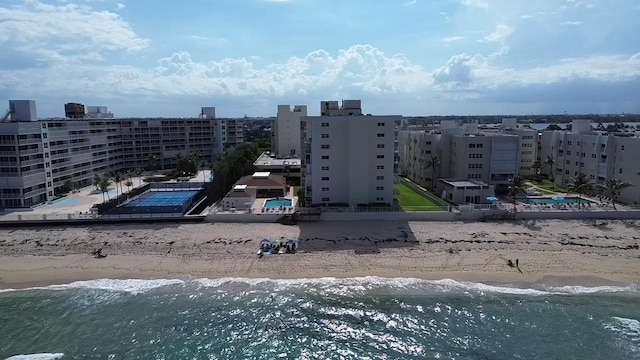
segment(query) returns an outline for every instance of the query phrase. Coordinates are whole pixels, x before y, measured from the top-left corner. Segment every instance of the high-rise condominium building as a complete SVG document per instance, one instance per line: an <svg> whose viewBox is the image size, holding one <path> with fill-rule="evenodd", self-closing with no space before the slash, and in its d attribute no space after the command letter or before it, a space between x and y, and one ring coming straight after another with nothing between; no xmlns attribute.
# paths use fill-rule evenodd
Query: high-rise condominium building
<svg viewBox="0 0 640 360"><path fill-rule="evenodd" d="M394 132L395 124L402 116L378 116L362 115L359 100L344 100L342 107L338 107L336 102L322 101L321 106L322 116L307 116L301 118L302 170L302 183L305 193L305 201L308 206L321 205L344 205L355 206L363 204L393 204L394 162Z"/></svg>
<svg viewBox="0 0 640 360"><path fill-rule="evenodd" d="M439 130L400 131L399 138L399 173L421 185L435 188L439 178L445 178L461 180L471 179L478 180L496 186L496 188L507 187L511 181L519 172L520 137L506 132L480 132L477 125L477 121L464 122L454 121L443 121Z"/></svg>
<svg viewBox="0 0 640 360"><path fill-rule="evenodd" d="M553 158L555 164L552 170L547 166L543 166L543 172L548 174L552 171L556 186L566 187L570 185L571 179L577 177L581 173L585 174L592 184L602 184L611 179L618 179L635 185L620 191L619 200L631 204L640 204L640 166L636 157L640 152L640 137L638 132L630 132L615 134L610 134L604 131L592 131L590 120L573 120L571 131L543 131L541 137L541 159Z"/></svg>
<svg viewBox="0 0 640 360"><path fill-rule="evenodd" d="M216 155L243 142L242 121L234 119L121 119L36 120L34 115L32 121L22 120L0 122L0 208L28 207L50 200L63 191L66 182L71 181L81 186L91 185L95 174L103 175L113 171L125 171L131 169L170 169L174 167L176 155L200 154L202 162L211 162ZM16 107L17 119L26 119L35 112L35 101L33 109Z"/></svg>
<svg viewBox="0 0 640 360"><path fill-rule="evenodd" d="M301 152L300 135L300 122L301 118L307 116L307 106L303 105L296 105L292 110L289 105L278 105L277 119L274 123L273 132L273 140L272 149L278 156L300 156Z"/></svg>

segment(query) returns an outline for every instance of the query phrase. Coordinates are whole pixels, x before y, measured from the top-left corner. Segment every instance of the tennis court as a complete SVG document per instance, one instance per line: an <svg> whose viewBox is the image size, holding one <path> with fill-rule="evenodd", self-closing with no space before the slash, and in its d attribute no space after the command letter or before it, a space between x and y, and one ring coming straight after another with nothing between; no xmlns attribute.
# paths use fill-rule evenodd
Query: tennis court
<svg viewBox="0 0 640 360"><path fill-rule="evenodd" d="M159 206L181 206L192 198L198 191L171 191L167 192L157 191L151 191L142 194L130 203L134 206L150 207Z"/></svg>
<svg viewBox="0 0 640 360"><path fill-rule="evenodd" d="M140 195L129 200L125 203L110 211L111 214L140 214L163 213L177 213L184 214L193 204L199 191L148 191Z"/></svg>

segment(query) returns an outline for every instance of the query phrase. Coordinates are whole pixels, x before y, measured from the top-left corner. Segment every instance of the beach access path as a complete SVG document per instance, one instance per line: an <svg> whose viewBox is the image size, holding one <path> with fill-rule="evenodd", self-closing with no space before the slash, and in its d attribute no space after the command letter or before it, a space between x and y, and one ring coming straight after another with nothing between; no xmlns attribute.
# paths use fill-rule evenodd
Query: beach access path
<svg viewBox="0 0 640 360"><path fill-rule="evenodd" d="M640 283L640 221L575 221L545 220L541 221L467 222L335 221L286 226L278 224L138 224L58 228L0 229L0 288L21 288L104 278L132 279L173 278L271 278L275 279L367 276L441 279L519 285L535 282L543 282L549 285L594 285ZM300 238L299 252L295 254L270 255L260 258L256 255L260 239L264 236L275 238ZM107 257L98 259L90 254L100 248ZM519 269L507 267L507 261L519 259Z"/></svg>

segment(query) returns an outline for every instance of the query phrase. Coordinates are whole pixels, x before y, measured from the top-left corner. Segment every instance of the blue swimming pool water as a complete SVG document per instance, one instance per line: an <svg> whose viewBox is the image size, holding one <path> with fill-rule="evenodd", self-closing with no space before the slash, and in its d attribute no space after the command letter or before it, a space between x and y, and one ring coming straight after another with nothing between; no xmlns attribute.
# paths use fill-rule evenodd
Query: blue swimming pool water
<svg viewBox="0 0 640 360"><path fill-rule="evenodd" d="M264 208L265 207L266 208L285 207L291 207L292 205L292 200L290 199L270 199L265 202Z"/></svg>
<svg viewBox="0 0 640 360"><path fill-rule="evenodd" d="M547 198L528 198L523 202L530 204L536 205L540 205L547 204L545 205L560 204L571 204L578 203L578 197L567 197L562 200L554 200L550 197ZM580 202L583 204L587 204L592 202L583 198Z"/></svg>
<svg viewBox="0 0 640 360"><path fill-rule="evenodd" d="M65 198L53 201L51 204L51 205L56 206L69 206L76 205L80 203L80 199L74 198L65 197Z"/></svg>

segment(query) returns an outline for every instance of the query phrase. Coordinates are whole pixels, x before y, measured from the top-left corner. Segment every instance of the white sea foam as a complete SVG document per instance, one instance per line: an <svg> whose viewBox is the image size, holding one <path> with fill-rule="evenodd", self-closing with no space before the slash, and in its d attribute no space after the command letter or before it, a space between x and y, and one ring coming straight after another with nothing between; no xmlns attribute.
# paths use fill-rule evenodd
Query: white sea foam
<svg viewBox="0 0 640 360"><path fill-rule="evenodd" d="M476 291L492 293L498 293L528 295L545 295L550 293L541 290L511 287L506 287L489 285L481 283L461 282L449 279L437 280L426 280L414 278L386 278L370 276L369 277L347 278L335 278L331 277L317 278L285 279L251 278L242 278L198 279L194 281L204 287L211 287L215 288L236 283L252 286L263 285L272 285L277 289L283 289L300 286L307 286L311 285L321 287L341 286L365 288L386 287L408 289L427 288L438 292L459 291Z"/></svg>
<svg viewBox="0 0 640 360"><path fill-rule="evenodd" d="M571 294L575 295L584 294L607 293L632 292L636 292L640 291L640 288L638 284L634 283L626 286L597 286L593 287L577 286L548 287L545 287L545 290L550 291L556 293Z"/></svg>
<svg viewBox="0 0 640 360"><path fill-rule="evenodd" d="M153 289L170 285L183 284L185 281L178 279L153 279L149 280L137 279L95 279L97 280L78 281L67 284L55 285L44 287L36 287L21 289L8 289L0 290L0 292L38 290L62 290L78 288L118 291L136 294L143 293Z"/></svg>
<svg viewBox="0 0 640 360"><path fill-rule="evenodd" d="M6 360L55 360L62 359L64 355L63 353L39 353L39 354L17 355L4 359Z"/></svg>
<svg viewBox="0 0 640 360"><path fill-rule="evenodd" d="M334 287L344 287L344 290L361 291L378 288L390 288L414 290L430 290L436 292L448 292L452 291L508 294L537 296L554 294L559 295L570 295L623 292L639 292L640 287L637 283L622 287L612 286L586 287L582 286L544 287L542 289L526 288L504 285L499 286L480 283L456 281L451 279L433 280L426 280L414 278L387 278L372 276L367 277L345 278L326 277L317 278L280 279L231 277L210 279L204 278L193 280L171 279L155 279L151 280L131 279L124 280L112 279L103 279L84 281L79 281L67 284L44 287L21 289L26 290L42 289L47 290L60 290L76 288L98 289L127 292L135 294L170 285L195 283L200 286L208 288L218 288L237 284L253 287L268 286L277 291L307 286L320 289L330 289ZM19 291L14 289L7 289L0 292L13 291Z"/></svg>

